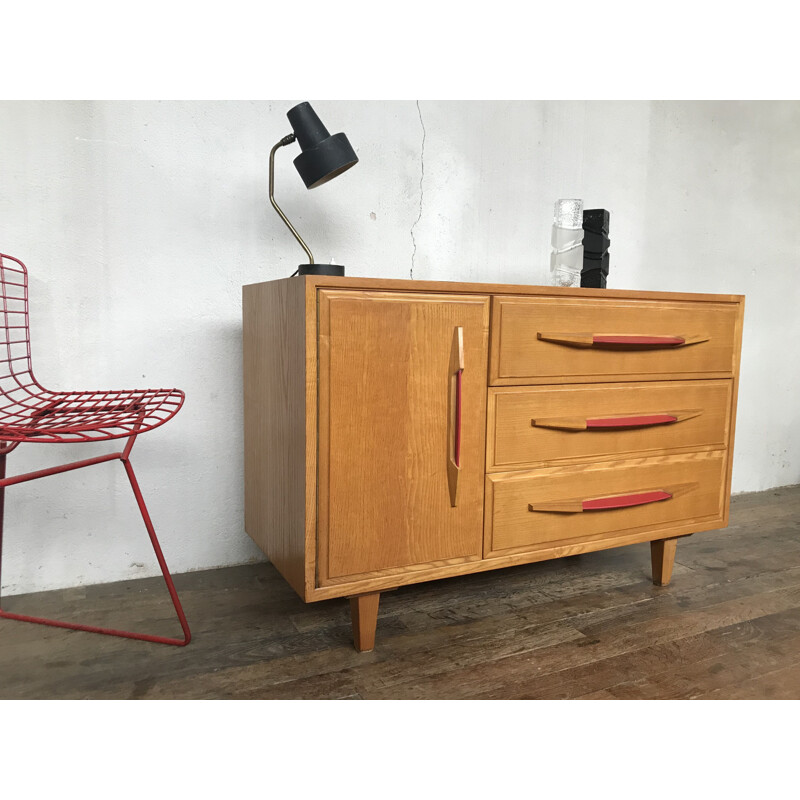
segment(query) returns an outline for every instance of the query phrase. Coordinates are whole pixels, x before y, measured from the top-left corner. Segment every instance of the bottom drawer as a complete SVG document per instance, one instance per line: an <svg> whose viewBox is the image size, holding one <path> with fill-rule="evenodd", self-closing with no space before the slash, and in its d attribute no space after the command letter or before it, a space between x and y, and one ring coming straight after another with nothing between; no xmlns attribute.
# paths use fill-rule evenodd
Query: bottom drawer
<svg viewBox="0 0 800 800"><path fill-rule="evenodd" d="M719 517L722 525L726 450L665 457L609 462L584 466L551 468L515 473L499 473L486 476L485 557L535 549L542 545L622 534Z"/></svg>

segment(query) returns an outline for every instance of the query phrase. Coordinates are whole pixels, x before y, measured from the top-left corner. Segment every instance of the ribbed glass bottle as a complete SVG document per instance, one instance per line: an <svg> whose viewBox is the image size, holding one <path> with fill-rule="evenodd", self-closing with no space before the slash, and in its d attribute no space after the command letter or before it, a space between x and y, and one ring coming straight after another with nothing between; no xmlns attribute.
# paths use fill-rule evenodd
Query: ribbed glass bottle
<svg viewBox="0 0 800 800"><path fill-rule="evenodd" d="M550 269L552 285L567 287L580 287L583 262L583 201L579 199L559 199L555 204L551 246L551 258Z"/></svg>

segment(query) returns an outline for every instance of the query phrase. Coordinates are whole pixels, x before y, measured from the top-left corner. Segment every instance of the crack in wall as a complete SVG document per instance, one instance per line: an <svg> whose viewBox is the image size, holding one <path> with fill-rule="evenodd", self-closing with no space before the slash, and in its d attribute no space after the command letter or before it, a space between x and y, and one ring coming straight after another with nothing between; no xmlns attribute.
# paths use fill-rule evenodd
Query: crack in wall
<svg viewBox="0 0 800 800"><path fill-rule="evenodd" d="M417 99L416 104L423 133L422 139L420 159L421 167L419 198L419 214L410 231L413 249L411 259L410 278L413 280L416 253L417 249L416 240L414 233L414 229L420 221L422 215L423 199L424 161L424 152L426 133L419 103Z"/></svg>

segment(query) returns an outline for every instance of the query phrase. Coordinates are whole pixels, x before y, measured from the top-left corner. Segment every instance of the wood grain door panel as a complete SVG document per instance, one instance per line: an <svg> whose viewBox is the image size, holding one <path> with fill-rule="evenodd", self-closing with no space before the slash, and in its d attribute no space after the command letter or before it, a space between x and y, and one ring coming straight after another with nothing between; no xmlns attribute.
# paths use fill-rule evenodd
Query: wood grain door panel
<svg viewBox="0 0 800 800"><path fill-rule="evenodd" d="M481 558L482 547L486 393L489 297L438 294L319 290L319 392L318 585L436 562ZM460 432L456 506L448 469L454 451L452 439ZM458 382L451 380L454 363L465 367ZM463 358L455 351L463 341ZM457 409L455 391L461 394Z"/></svg>

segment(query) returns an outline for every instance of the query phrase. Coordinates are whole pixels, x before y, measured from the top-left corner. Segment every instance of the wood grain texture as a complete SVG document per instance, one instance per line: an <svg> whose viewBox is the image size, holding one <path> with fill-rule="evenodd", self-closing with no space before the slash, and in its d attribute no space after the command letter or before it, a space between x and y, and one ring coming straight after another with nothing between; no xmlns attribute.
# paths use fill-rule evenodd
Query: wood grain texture
<svg viewBox="0 0 800 800"><path fill-rule="evenodd" d="M739 383L740 377L742 340L744 320L745 299L742 295L737 304L737 312L734 339L734 366L733 385L729 417L729 436L728 447L731 455L734 451L734 445ZM726 525L728 524L731 493L733 462L731 457L727 466L727 473L723 497L724 501L723 518Z"/></svg>
<svg viewBox="0 0 800 800"><path fill-rule="evenodd" d="M321 291L320 298L320 363L319 538L318 580L320 587L351 576L388 571L402 572L406 567L446 560L480 557L482 536L485 407L485 381L488 345L488 298L417 294ZM452 444L450 367L455 330L463 331L462 432L457 506L452 507L448 473Z"/></svg>
<svg viewBox="0 0 800 800"><path fill-rule="evenodd" d="M306 309L305 284L293 279L243 286L243 342L245 531L258 544L301 597L306 597L306 502L307 498L306 447Z"/></svg>
<svg viewBox="0 0 800 800"><path fill-rule="evenodd" d="M701 698L800 699L800 493L800 486L733 497L730 528L682 540L676 556L673 585L663 590L652 586L645 544L404 588L381 599L379 644L375 652L359 654L353 650L349 601L342 599L306 606L269 563L175 575L175 581L196 636L188 648L174 648L0 620L0 696L4 699L64 698L141 699L551 699L601 696L622 699ZM160 579L153 578L3 599L10 612L24 607L40 614L136 628L150 625L168 635L176 634L169 598Z"/></svg>
<svg viewBox="0 0 800 800"><path fill-rule="evenodd" d="M724 450L699 453L596 463L583 466L557 467L514 473L498 473L487 476L485 536L485 557L541 544L583 540L656 528L681 522L720 521L722 514L722 491L726 458ZM676 492L672 499L634 507L570 515L530 511L528 506L562 501L606 497L680 486L688 482L698 487L692 491Z"/></svg>
<svg viewBox="0 0 800 800"><path fill-rule="evenodd" d="M374 649L375 643L380 593L374 593L366 595L361 595L350 598L351 616L355 649L359 652L367 652Z"/></svg>
<svg viewBox="0 0 800 800"><path fill-rule="evenodd" d="M430 564L410 565L401 572L391 572L384 576L349 576L338 583L316 588L308 599L312 601L320 601L374 591L385 591L403 586L507 568L531 563L563 558L650 541L666 535L678 537L719 528L719 519L708 518L704 520L696 519L635 532L613 533L585 539L527 545L519 551L510 551L510 555L496 554L474 562L461 559Z"/></svg>
<svg viewBox="0 0 800 800"><path fill-rule="evenodd" d="M350 289L384 291L421 292L425 293L438 292L447 293L517 295L536 297L620 299L628 299L666 301L689 301L699 303L738 303L743 299L742 295L647 291L618 289L567 288L527 284L506 284L441 281L353 277L303 276L300 280L304 280L310 288Z"/></svg>
<svg viewBox="0 0 800 800"><path fill-rule="evenodd" d="M653 583L658 586L667 586L670 581L673 569L676 554L677 542L676 538L655 540L651 542L651 559Z"/></svg>
<svg viewBox="0 0 800 800"><path fill-rule="evenodd" d="M543 465L624 457L636 453L681 452L698 449L727 448L729 437L729 418L732 384L730 380L708 381L688 381L530 387L499 387L489 389L487 429L487 471L493 472ZM651 427L586 431L581 429L587 418L629 414L679 413L683 409L694 409L699 412L675 423ZM577 420L575 431L544 426L549 422L572 417Z"/></svg>
<svg viewBox="0 0 800 800"><path fill-rule="evenodd" d="M492 353L490 379L491 385L581 383L630 379L647 380L670 378L730 377L735 369L734 344L739 304L733 303L708 304L667 300L586 299L576 296L570 299L532 298L505 296L494 296L492 313ZM705 341L677 348L580 348L539 339L539 333L558 330L605 331L635 334L645 330L653 334L669 335L675 333L698 334L701 327Z"/></svg>

